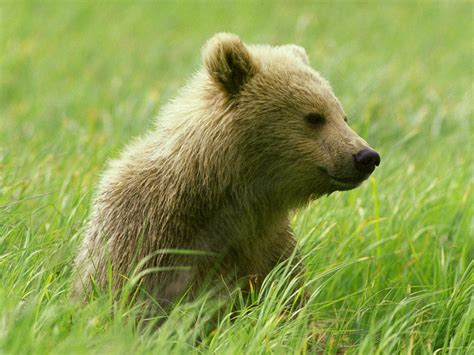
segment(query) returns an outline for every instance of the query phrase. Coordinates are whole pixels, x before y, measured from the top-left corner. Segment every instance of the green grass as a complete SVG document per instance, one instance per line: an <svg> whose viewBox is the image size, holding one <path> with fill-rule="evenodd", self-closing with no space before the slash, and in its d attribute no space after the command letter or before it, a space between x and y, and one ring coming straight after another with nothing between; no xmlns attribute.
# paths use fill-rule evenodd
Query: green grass
<svg viewBox="0 0 474 355"><path fill-rule="evenodd" d="M1 2L0 201L0 353L142 353L146 352L285 353L314 352L319 345L329 354L340 348L358 354L423 353L451 354L474 353L474 258L472 181L473 41L472 2L383 4L260 2L131 3L119 2L14 2ZM137 329L133 309L102 297L81 308L67 298L72 263L90 207L92 191L107 158L114 156L131 138L149 129L160 106L173 96L200 63L200 45L215 32L224 30L238 33L245 41L260 43L297 43L305 46L314 66L330 80L348 115L352 126L382 154L382 165L361 188L320 199L294 215L293 222L307 269L305 281L312 295L308 305L283 317L284 300L296 289L283 270L276 270L253 307L244 307L232 322L226 316L211 333L203 330L214 305L204 297L194 304L180 305L159 332ZM315 344L314 319L327 341Z"/></svg>

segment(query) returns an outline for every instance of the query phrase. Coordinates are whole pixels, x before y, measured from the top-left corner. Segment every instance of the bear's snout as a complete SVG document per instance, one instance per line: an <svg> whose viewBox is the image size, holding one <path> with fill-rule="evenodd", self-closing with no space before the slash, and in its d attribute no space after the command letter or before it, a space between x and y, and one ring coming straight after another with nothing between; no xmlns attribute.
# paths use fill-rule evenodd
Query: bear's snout
<svg viewBox="0 0 474 355"><path fill-rule="evenodd" d="M375 169L375 167L379 165L381 160L379 154L375 151L369 148L365 148L357 153L353 157L354 164L357 170L365 174L371 174Z"/></svg>

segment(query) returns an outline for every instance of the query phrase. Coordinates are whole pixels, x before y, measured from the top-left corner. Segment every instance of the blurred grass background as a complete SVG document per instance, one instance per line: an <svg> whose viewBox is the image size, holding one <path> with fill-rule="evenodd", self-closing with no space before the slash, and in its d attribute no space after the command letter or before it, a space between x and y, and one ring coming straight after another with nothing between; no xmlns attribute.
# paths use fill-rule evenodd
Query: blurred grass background
<svg viewBox="0 0 474 355"><path fill-rule="evenodd" d="M174 351L178 352L277 353L313 351L310 319L322 320L328 343L319 344L328 354L342 348L351 353L468 353L474 351L472 175L473 51L473 2L380 3L376 2L184 1L177 2L5 1L0 3L1 58L0 85L0 352L8 353L112 352L117 353ZM304 255L313 301L294 318L282 319L272 296L230 322L224 322L196 343L201 306L182 306L159 333L140 333L129 319L130 310L115 309L111 314L108 300L98 300L83 308L70 303L67 297L71 265L88 212L95 182L107 159L114 156L133 137L149 129L158 110L200 65L200 48L207 38L219 31L237 32L245 42L274 44L295 43L306 47L313 66L330 80L349 117L350 123L382 156L382 164L371 180L356 190L321 199L295 214L293 222Z"/></svg>

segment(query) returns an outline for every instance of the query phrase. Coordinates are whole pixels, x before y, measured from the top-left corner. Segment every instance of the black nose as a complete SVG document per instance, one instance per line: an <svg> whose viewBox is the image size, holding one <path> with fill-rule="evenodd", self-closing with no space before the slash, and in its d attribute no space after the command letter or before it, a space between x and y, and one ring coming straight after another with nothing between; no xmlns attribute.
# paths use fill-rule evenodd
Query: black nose
<svg viewBox="0 0 474 355"><path fill-rule="evenodd" d="M380 165L380 155L375 151L369 148L365 148L353 156L354 163L357 170L366 174L369 174L373 172L376 166Z"/></svg>

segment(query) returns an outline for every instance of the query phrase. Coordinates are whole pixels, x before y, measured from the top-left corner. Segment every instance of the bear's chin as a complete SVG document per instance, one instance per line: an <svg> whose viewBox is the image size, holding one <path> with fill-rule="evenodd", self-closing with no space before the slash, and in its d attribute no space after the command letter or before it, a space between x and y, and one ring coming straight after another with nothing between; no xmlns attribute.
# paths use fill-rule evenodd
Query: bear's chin
<svg viewBox="0 0 474 355"><path fill-rule="evenodd" d="M341 182L332 179L328 177L326 183L325 181L325 186L324 190L321 190L321 186L319 183L317 188L310 193L307 203L318 199L323 196L328 196L335 192L340 191L346 191L354 189L361 185L364 180L356 181L350 183L348 182Z"/></svg>
<svg viewBox="0 0 474 355"><path fill-rule="evenodd" d="M365 182L365 179L337 179L330 177L330 182L333 189L333 191L346 191L354 189L361 185L364 180Z"/></svg>
<svg viewBox="0 0 474 355"><path fill-rule="evenodd" d="M351 185L343 185L345 186L340 185L335 188L335 191L346 191L354 189L358 187L363 182L359 182L359 183Z"/></svg>
<svg viewBox="0 0 474 355"><path fill-rule="evenodd" d="M326 181L326 185L328 190L327 195L335 191L345 191L354 189L361 185L371 174L365 175L360 175L349 177L338 177L331 174L325 169L319 167L320 173L322 173Z"/></svg>

